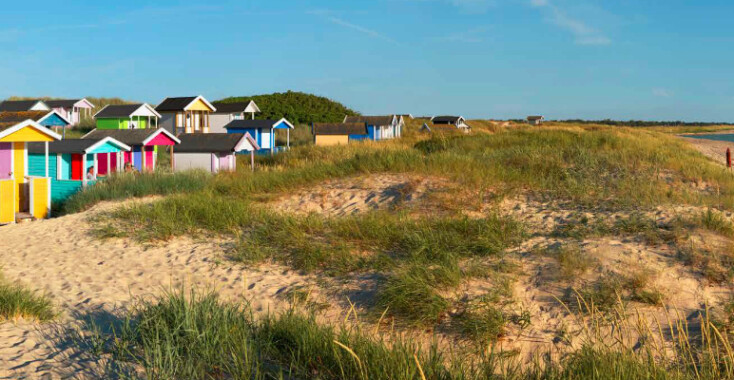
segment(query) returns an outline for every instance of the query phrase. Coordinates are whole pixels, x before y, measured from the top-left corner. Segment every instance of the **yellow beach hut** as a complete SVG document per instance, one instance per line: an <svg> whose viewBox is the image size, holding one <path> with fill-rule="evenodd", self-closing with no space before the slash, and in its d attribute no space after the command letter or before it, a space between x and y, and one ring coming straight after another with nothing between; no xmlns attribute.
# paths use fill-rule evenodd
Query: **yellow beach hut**
<svg viewBox="0 0 734 380"><path fill-rule="evenodd" d="M27 142L49 142L62 139L60 135L30 119L16 124L8 123L0 123L0 224L12 223L20 219L40 219L50 217L51 199L51 180L48 175L48 149L46 149L46 167L45 176L28 176L28 159Z"/></svg>

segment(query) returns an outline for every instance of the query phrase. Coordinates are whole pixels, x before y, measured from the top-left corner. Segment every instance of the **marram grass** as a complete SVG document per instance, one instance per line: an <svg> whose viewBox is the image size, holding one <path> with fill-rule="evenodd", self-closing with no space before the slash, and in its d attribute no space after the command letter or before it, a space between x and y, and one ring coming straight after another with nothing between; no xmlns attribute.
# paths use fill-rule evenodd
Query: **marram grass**
<svg viewBox="0 0 734 380"><path fill-rule="evenodd" d="M7 320L12 320L20 318L44 322L53 319L55 315L52 304L49 298L31 290L20 284L8 281L0 275L0 322Z"/></svg>
<svg viewBox="0 0 734 380"><path fill-rule="evenodd" d="M727 335L723 335L705 313L700 316L700 327L689 325L683 317L658 322L658 329L649 328L649 324L630 321L627 311L617 308L618 314L610 314L615 328L609 329L610 315L602 315L582 299L578 301L581 306L592 308L578 315L578 328L584 338L581 346L562 353L540 352L531 363L522 366L516 357L493 345L480 347L478 351L472 346L441 350L437 343L419 344L407 337L372 329L357 323L335 327L323 326L313 316L296 309L255 319L247 305L221 301L215 293L178 290L148 301L139 301L130 313L109 329L93 328L86 338L102 348L96 353L111 359L114 365L107 366L109 376L143 373L150 379L281 379L605 379L725 379L734 377L734 355ZM480 334L496 334L498 330L485 330L483 325L465 325ZM646 336L641 345L630 344L629 336ZM493 324L501 323L500 316L493 316Z"/></svg>

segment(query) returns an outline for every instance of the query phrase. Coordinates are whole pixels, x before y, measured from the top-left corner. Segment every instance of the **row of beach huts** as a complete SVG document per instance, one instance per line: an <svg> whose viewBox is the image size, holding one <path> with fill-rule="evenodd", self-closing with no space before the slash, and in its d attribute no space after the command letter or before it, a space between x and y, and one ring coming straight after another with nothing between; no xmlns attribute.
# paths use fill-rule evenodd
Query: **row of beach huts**
<svg viewBox="0 0 734 380"><path fill-rule="evenodd" d="M254 168L254 154L273 154L290 148L290 132L295 126L286 119L272 120L254 119L260 110L254 101L234 102L210 102L202 96L168 97L155 107L145 103L106 106L92 115L94 105L86 99L5 101L0 103L0 225L30 219L42 219L50 216L52 204L62 202L82 188L93 184L116 172L147 172L156 170L159 151L169 151L171 171L203 169L213 173L236 170L236 154L248 154ZM315 145L330 145L347 144L352 141L393 139L401 137L405 115L383 116L346 116L342 123L315 123L311 125ZM78 125L83 118L91 116L95 119L96 128L80 138L65 138L67 128ZM462 117L435 117L430 128L450 128L465 130L469 129ZM286 130L286 143L277 147L275 135L278 129Z"/></svg>

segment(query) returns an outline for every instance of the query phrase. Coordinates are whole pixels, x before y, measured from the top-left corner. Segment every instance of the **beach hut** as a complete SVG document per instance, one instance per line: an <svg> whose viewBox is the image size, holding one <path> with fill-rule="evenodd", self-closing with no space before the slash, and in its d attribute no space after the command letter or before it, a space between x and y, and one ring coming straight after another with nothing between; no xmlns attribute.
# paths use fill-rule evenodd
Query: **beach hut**
<svg viewBox="0 0 734 380"><path fill-rule="evenodd" d="M225 126L230 122L234 120L241 120L246 119L245 114L248 113L251 115L250 119L254 119L255 113L261 112L253 100L245 100L247 101L233 102L214 102L212 103L216 110L210 114L210 133L226 133Z"/></svg>
<svg viewBox="0 0 734 380"><path fill-rule="evenodd" d="M190 133L210 133L210 114L216 111L216 108L202 96L200 95L189 97L170 97L163 100L155 109L161 116L160 126L166 129L173 134Z"/></svg>
<svg viewBox="0 0 734 380"><path fill-rule="evenodd" d="M529 116L526 118L527 122L531 125L541 125L544 121L545 120L543 116L537 115L533 116Z"/></svg>
<svg viewBox="0 0 734 380"><path fill-rule="evenodd" d="M401 136L404 120L402 116L398 115L390 115L386 116L345 116L344 123L366 123L367 133L363 135L354 135L350 136L350 139L357 140L367 139L376 141L397 138Z"/></svg>
<svg viewBox="0 0 734 380"><path fill-rule="evenodd" d="M8 123L13 124L28 120L32 120L47 128L51 129L58 133L58 129L61 128L65 135L65 128L71 125L69 121L57 111L52 110L50 111L22 111L12 112L8 111L0 112L0 123Z"/></svg>
<svg viewBox="0 0 734 380"><path fill-rule="evenodd" d="M99 129L138 129L157 128L159 119L162 117L152 106L146 103L138 104L108 105L95 114L96 126Z"/></svg>
<svg viewBox="0 0 734 380"><path fill-rule="evenodd" d="M120 169L120 163L110 159L112 154L117 155L121 152L129 152L131 147L110 137L99 140L93 139L67 139L48 143L48 157L46 157L45 145L41 143L28 143L28 171L31 176L40 176L45 174L46 161L48 161L48 175L51 179L51 202L62 202L81 188L94 183L87 178L88 171L92 167L95 178L98 175L103 176ZM104 161L100 160L99 157L106 157ZM104 162L104 167L99 163Z"/></svg>
<svg viewBox="0 0 734 380"><path fill-rule="evenodd" d="M47 106L63 115L72 125L78 125L82 117L87 117L91 116L91 112L94 107L94 105L85 98L80 99L56 99L43 101Z"/></svg>
<svg viewBox="0 0 734 380"><path fill-rule="evenodd" d="M431 122L435 125L451 125L458 129L462 130L466 132L470 131L471 127L466 123L466 119L461 116L436 116L431 118Z"/></svg>
<svg viewBox="0 0 734 380"><path fill-rule="evenodd" d="M98 156L98 167L106 168L108 166L107 159L112 159L111 168L118 167L113 164L119 162L121 167L128 163L132 164L138 171L151 171L155 169L155 165L157 158L156 148L161 147L170 147L172 150L175 145L181 143L179 139L171 133L163 128L157 129L96 129L88 133L81 138L86 139L94 139L98 140L109 137L121 142L126 145L131 147L130 152L111 153L109 157L102 155Z"/></svg>
<svg viewBox="0 0 734 380"><path fill-rule="evenodd" d="M354 140L351 136L357 136L356 140L359 140L363 136L368 134L366 123L312 123L312 132L314 136L314 144L318 146L344 145L348 144L350 140Z"/></svg>
<svg viewBox="0 0 734 380"><path fill-rule="evenodd" d="M233 120L224 127L227 133L234 133L245 134L249 133L251 137L255 139L260 148L259 152L274 153L280 150L276 146L275 131L279 129L284 129L287 131L286 140L286 146L281 148L289 149L290 145L290 131L294 128L293 124L284 118L277 120Z"/></svg>
<svg viewBox="0 0 734 380"><path fill-rule="evenodd" d="M210 133L208 134L185 134L180 136L181 142L176 148L173 159L175 171L180 171L194 169L203 169L215 173L222 171L236 171L236 152L250 151L251 166L254 171L254 153L261 148L249 133Z"/></svg>
<svg viewBox="0 0 734 380"><path fill-rule="evenodd" d="M8 123L0 123L0 224L10 223L24 219L40 219L50 216L51 204L51 182L49 177L48 156L47 149L48 143L61 139L59 135L35 121L29 119L16 124ZM29 176L27 144L32 142L39 142L44 143L44 154L43 171L37 176Z"/></svg>

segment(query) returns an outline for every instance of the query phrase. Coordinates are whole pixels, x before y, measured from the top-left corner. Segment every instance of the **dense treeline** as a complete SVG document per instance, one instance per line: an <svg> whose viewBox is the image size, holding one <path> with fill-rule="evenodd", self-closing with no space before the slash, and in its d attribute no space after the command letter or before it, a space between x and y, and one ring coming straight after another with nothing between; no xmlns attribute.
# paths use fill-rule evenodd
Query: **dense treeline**
<svg viewBox="0 0 734 380"><path fill-rule="evenodd" d="M340 103L325 97L299 92L289 91L284 93L276 93L264 95L230 97L220 100L226 102L234 102L247 100L249 99L254 100L262 112L254 116L258 119L277 119L285 117L292 122L298 124L306 124L314 122L339 122L343 121L345 115L356 115L356 112Z"/></svg>

